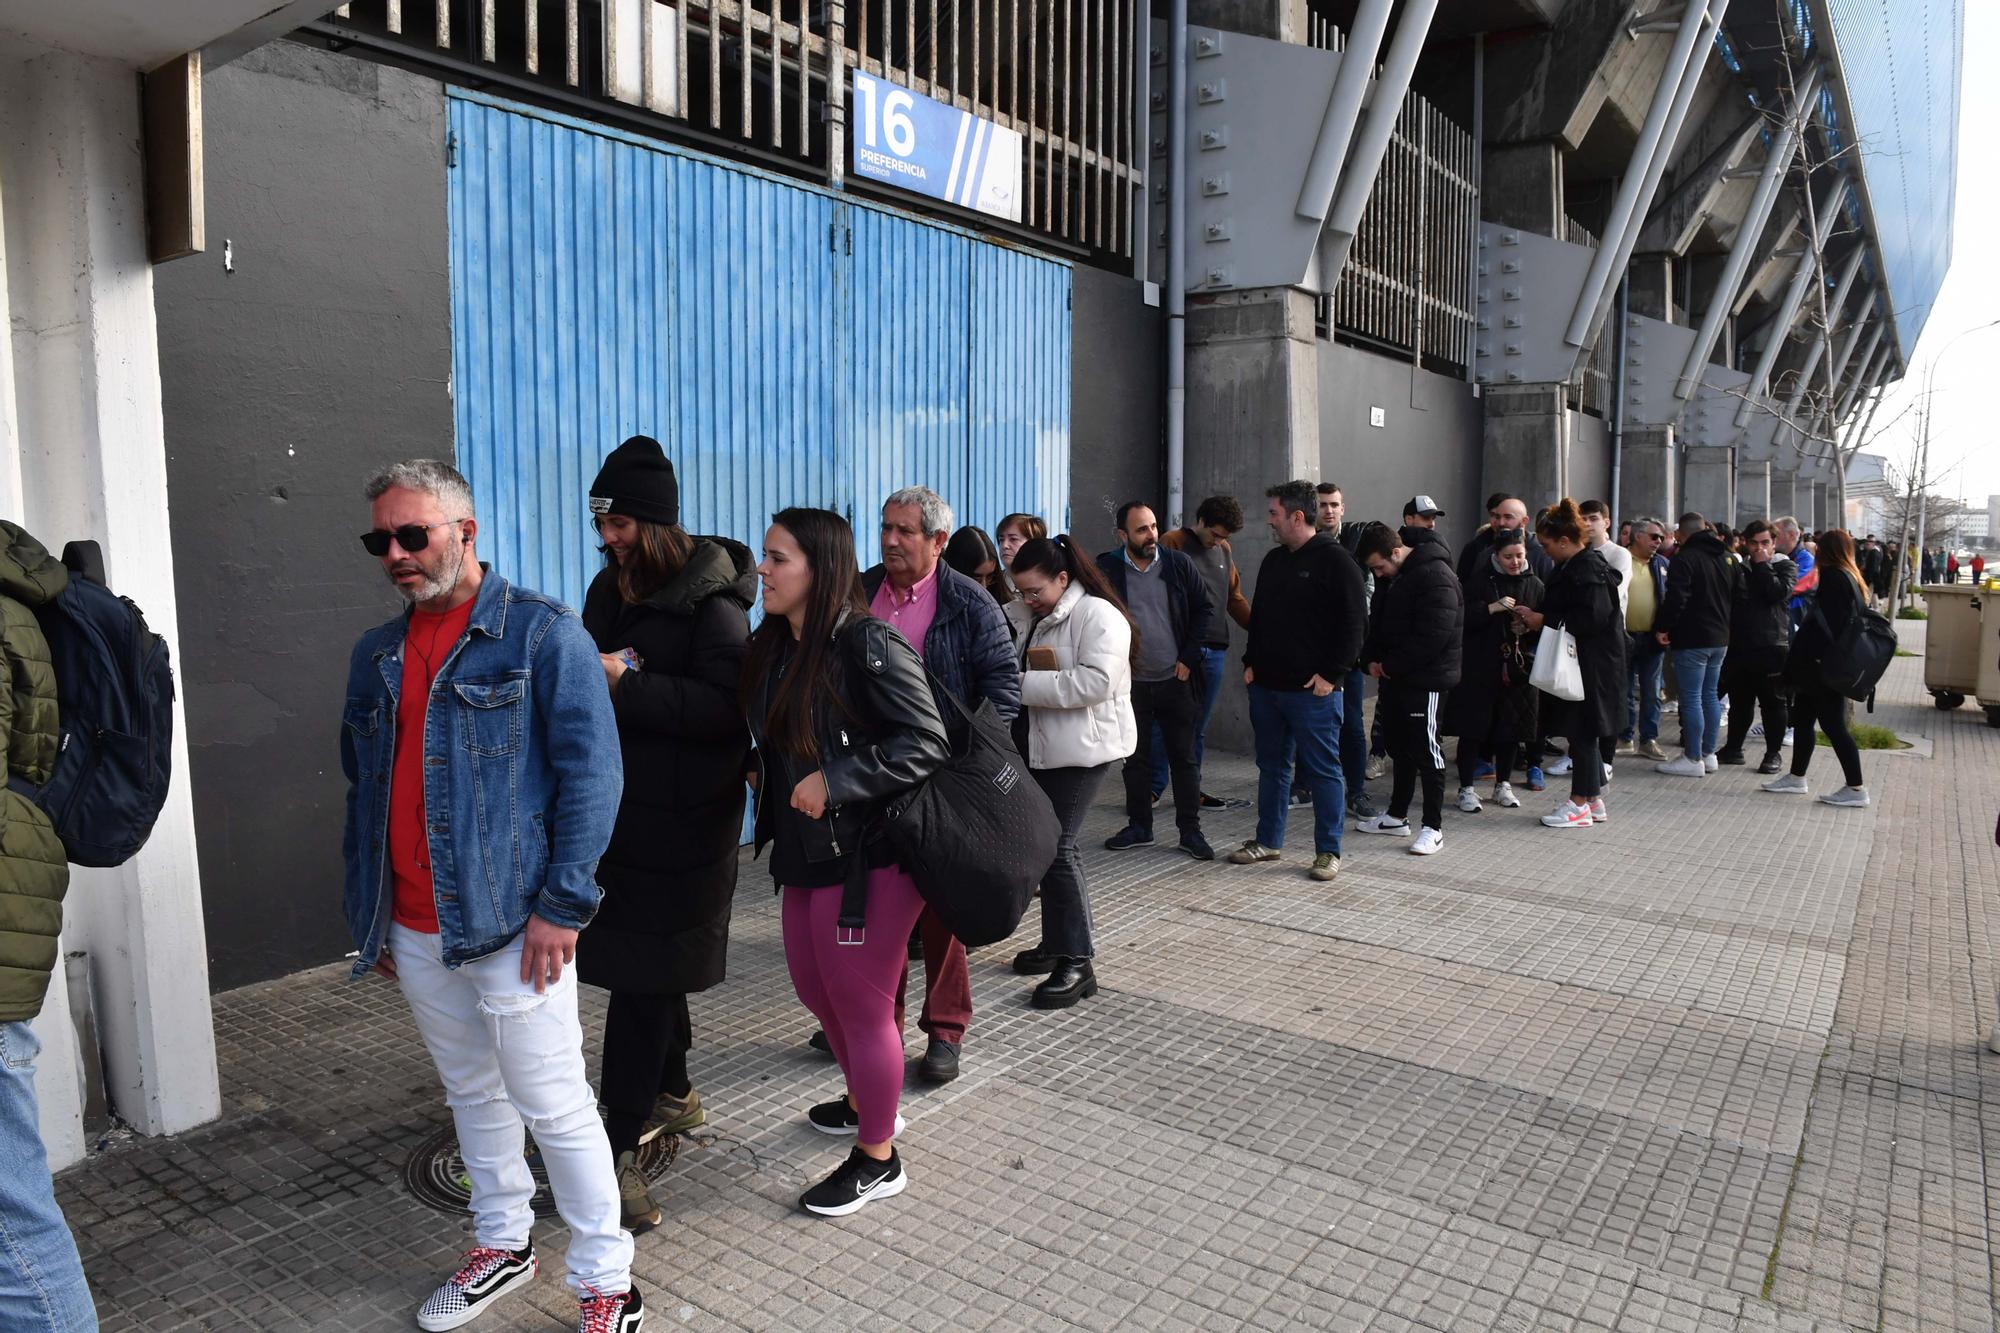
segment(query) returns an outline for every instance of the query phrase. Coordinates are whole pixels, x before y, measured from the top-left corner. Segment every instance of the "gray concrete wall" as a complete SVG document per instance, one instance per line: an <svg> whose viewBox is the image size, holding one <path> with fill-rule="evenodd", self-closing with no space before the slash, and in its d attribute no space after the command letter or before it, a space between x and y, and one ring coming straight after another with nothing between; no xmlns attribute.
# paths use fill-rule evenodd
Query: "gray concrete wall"
<svg viewBox="0 0 2000 1333"><path fill-rule="evenodd" d="M175 566L183 619L179 677L185 701L213 986L226 988L337 958L351 947L340 911L344 785L336 745L349 649L359 632L393 614L399 602L354 538L367 524L362 478L380 462L416 455L453 456L442 86L391 68L279 42L207 74L204 86L208 253L161 266L154 272Z"/></svg>
<svg viewBox="0 0 2000 1333"><path fill-rule="evenodd" d="M1074 268L1072 314L1071 527L1092 543L1110 546L1116 507L1127 499L1146 498L1158 508L1164 505L1163 310L1145 304L1142 283L1080 264ZM1201 496L1190 492L1190 507ZM1060 527L1060 516L1049 516Z"/></svg>
<svg viewBox="0 0 2000 1333"><path fill-rule="evenodd" d="M1597 417L1572 411L1568 413L1569 425L1569 449L1565 489L1567 494L1579 502L1589 499L1610 500L1610 435L1608 423Z"/></svg>
<svg viewBox="0 0 2000 1333"><path fill-rule="evenodd" d="M1438 527L1445 540L1457 550L1483 521L1481 479L1481 404L1465 381L1414 369L1408 362L1322 339L1319 345L1319 390L1322 478L1342 485L1350 519L1399 523L1402 504L1417 492L1432 495L1448 513ZM1381 408L1384 426L1371 426L1372 408Z"/></svg>

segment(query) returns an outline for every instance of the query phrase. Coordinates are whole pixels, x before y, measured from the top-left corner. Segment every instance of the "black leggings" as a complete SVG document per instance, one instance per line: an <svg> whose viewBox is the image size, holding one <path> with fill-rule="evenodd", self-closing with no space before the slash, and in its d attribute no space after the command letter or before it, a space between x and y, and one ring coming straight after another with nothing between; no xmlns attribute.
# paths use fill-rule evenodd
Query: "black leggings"
<svg viewBox="0 0 2000 1333"><path fill-rule="evenodd" d="M643 1126L662 1092L684 1097L689 1090L685 1056L693 1041L686 994L653 994L612 991L607 1008L599 1095L607 1111L607 1128L613 1155L636 1149Z"/></svg>
<svg viewBox="0 0 2000 1333"><path fill-rule="evenodd" d="M1733 755L1740 755L1754 720L1753 711L1761 706L1765 732L1764 741L1766 752L1774 755L1780 750L1787 719L1783 676L1753 669L1732 671L1726 658L1721 685L1730 702L1729 724L1723 749Z"/></svg>
<svg viewBox="0 0 2000 1333"><path fill-rule="evenodd" d="M1798 685L1792 711L1794 750L1791 772L1796 776L1806 776L1816 744L1815 725L1824 732L1840 764L1847 785L1857 787L1864 785L1859 748L1848 728L1845 697L1818 684Z"/></svg>

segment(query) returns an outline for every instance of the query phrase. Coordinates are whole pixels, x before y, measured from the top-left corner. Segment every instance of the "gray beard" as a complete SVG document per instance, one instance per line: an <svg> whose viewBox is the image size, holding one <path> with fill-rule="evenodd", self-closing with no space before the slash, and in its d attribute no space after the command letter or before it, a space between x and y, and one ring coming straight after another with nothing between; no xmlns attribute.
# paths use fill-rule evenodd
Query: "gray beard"
<svg viewBox="0 0 2000 1333"><path fill-rule="evenodd" d="M464 544L456 543L451 546L448 566L434 578L428 576L419 584L410 586L396 585L396 590L411 604L420 604L447 596L454 591L461 577L464 559Z"/></svg>

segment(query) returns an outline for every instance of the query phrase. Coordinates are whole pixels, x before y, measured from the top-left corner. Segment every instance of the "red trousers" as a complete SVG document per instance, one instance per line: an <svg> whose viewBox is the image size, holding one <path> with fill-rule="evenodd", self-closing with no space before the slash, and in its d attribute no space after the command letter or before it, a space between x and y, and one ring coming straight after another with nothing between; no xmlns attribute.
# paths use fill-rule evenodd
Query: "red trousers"
<svg viewBox="0 0 2000 1333"><path fill-rule="evenodd" d="M926 993L918 1025L927 1036L957 1045L961 1044L973 1010L966 950L927 905L919 921L926 980ZM909 970L906 964L898 986L895 1003L897 1030L902 1031Z"/></svg>

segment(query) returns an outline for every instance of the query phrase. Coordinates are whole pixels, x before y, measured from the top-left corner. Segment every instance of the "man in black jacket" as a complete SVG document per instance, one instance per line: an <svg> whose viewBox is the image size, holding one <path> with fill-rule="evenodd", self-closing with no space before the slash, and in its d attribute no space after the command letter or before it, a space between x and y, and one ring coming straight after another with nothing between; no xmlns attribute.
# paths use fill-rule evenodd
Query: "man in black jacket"
<svg viewBox="0 0 2000 1333"><path fill-rule="evenodd" d="M1772 775L1781 771L1781 749L1787 721L1783 674L1787 661L1791 631L1787 606L1796 578L1796 567L1775 549L1775 535L1770 525L1760 518L1743 529L1746 557L1734 585L1729 650L1724 663L1722 687L1732 703L1726 742L1716 754L1719 764L1740 765L1746 762L1743 751L1756 707L1762 710L1765 755L1757 771Z"/></svg>
<svg viewBox="0 0 2000 1333"><path fill-rule="evenodd" d="M1200 828L1201 778L1195 747L1206 683L1204 648L1216 610L1205 579L1187 554L1160 546L1155 512L1143 502L1129 501L1118 510L1119 549L1098 556L1099 568L1132 617L1138 633L1132 664L1132 705L1138 733L1137 747L1123 765L1128 825L1104 844L1113 851L1152 845L1152 743L1156 723L1166 750L1176 810L1180 850L1202 862L1215 857Z"/></svg>
<svg viewBox="0 0 2000 1333"><path fill-rule="evenodd" d="M1517 497L1502 496L1490 509L1493 521L1468 542L1457 563L1456 571L1461 584L1469 579L1473 571L1479 568L1479 561L1491 553L1493 543L1493 529L1524 530L1530 572L1546 580L1554 569L1554 562L1542 548L1529 523L1529 512L1525 503Z"/></svg>
<svg viewBox="0 0 2000 1333"><path fill-rule="evenodd" d="M1655 765L1659 772L1674 776L1701 777L1718 766L1715 755L1720 737L1719 681L1729 642L1735 568L1721 540L1698 512L1682 514L1677 528L1681 547L1669 565L1667 591L1655 623L1656 642L1670 649L1681 708L1683 756Z"/></svg>
<svg viewBox="0 0 2000 1333"><path fill-rule="evenodd" d="M1259 772L1257 835L1228 856L1233 864L1250 864L1281 859L1295 755L1306 773L1313 800L1315 857L1308 875L1326 882L1337 877L1344 818L1344 784L1340 762L1342 677L1358 656L1365 624L1361 569L1333 534L1316 531L1317 496L1312 482L1297 480L1269 488L1267 518L1278 544L1260 564L1244 658Z"/></svg>
<svg viewBox="0 0 2000 1333"><path fill-rule="evenodd" d="M1386 737L1394 766L1392 794L1386 811L1357 825L1363 832L1409 836L1407 814L1420 778L1423 796L1422 826L1408 848L1412 854L1428 855L1440 850L1444 789L1444 758L1438 729L1444 692L1459 682L1462 655L1463 597L1446 545L1428 528L1407 525L1397 534L1378 522L1365 529L1358 544L1362 559L1377 581L1368 635L1360 657L1379 684L1378 711L1385 720Z"/></svg>

